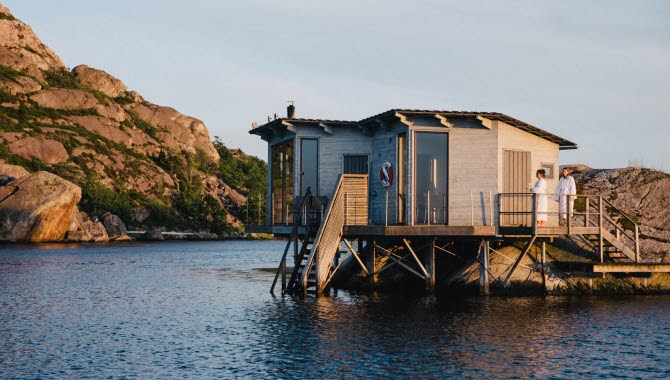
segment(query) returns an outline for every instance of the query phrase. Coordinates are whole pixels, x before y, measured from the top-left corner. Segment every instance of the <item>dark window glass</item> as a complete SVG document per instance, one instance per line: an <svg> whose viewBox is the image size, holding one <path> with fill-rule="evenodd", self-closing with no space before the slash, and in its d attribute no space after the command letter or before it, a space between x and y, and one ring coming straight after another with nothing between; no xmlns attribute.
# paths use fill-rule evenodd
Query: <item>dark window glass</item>
<svg viewBox="0 0 670 380"><path fill-rule="evenodd" d="M447 202L448 162L448 135L444 133L434 133L418 132L415 136L415 169L416 173L415 186L415 220L417 224L446 224Z"/></svg>
<svg viewBox="0 0 670 380"><path fill-rule="evenodd" d="M318 140L314 139L301 139L301 189L300 194L304 195L308 187L311 189L312 195L318 195Z"/></svg>
<svg viewBox="0 0 670 380"><path fill-rule="evenodd" d="M345 155L343 161L343 174L368 174L368 155Z"/></svg>

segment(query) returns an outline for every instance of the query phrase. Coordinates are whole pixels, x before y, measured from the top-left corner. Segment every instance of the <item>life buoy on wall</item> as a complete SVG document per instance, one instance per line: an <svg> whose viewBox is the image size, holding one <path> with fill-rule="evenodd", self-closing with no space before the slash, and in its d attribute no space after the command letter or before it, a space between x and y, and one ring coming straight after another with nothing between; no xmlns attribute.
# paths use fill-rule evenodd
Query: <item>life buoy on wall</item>
<svg viewBox="0 0 670 380"><path fill-rule="evenodd" d="M392 164L387 161L382 164L379 174L379 179L386 190L392 185L394 178L394 170Z"/></svg>

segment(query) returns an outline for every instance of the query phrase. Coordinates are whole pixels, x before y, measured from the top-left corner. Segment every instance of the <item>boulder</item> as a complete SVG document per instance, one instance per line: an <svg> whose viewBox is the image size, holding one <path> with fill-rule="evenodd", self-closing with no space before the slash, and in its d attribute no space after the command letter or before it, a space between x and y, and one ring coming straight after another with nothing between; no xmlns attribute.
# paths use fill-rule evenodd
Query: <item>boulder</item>
<svg viewBox="0 0 670 380"><path fill-rule="evenodd" d="M160 241L165 240L165 239L162 233L164 231L160 228L156 227L151 227L146 230L146 231L142 237L143 240L156 240Z"/></svg>
<svg viewBox="0 0 670 380"><path fill-rule="evenodd" d="M110 238L117 238L122 236L127 235L127 229L123 221L116 215L107 212L101 216L102 222L106 230L107 234Z"/></svg>
<svg viewBox="0 0 670 380"><path fill-rule="evenodd" d="M58 141L37 137L27 136L22 138L9 142L7 146L11 152L29 160L33 158L36 158L48 164L53 164L66 162L68 160L69 156L63 144Z"/></svg>
<svg viewBox="0 0 670 380"><path fill-rule="evenodd" d="M81 83L86 86L90 87L103 93L113 98L122 95L126 92L127 88L121 81L102 70L95 69L85 65L81 65L74 68L72 71L79 81Z"/></svg>
<svg viewBox="0 0 670 380"><path fill-rule="evenodd" d="M65 110L88 109L95 108L99 103L95 95L87 91L74 89L52 88L53 89L42 90L31 96L31 100L35 101L41 107Z"/></svg>
<svg viewBox="0 0 670 380"><path fill-rule="evenodd" d="M82 221L80 223L76 231L68 231L67 236L67 241L80 242L100 242L98 243L108 242L109 240L105 227L102 222L95 217L90 218L86 218Z"/></svg>
<svg viewBox="0 0 670 380"><path fill-rule="evenodd" d="M208 130L203 122L195 118L183 115L174 109L169 107L158 106L150 103L134 103L126 106L126 109L137 113L140 118L159 130L157 134L162 141L163 145L176 151L180 151L185 150L194 154L198 149L211 158L218 161L220 158L211 141Z"/></svg>
<svg viewBox="0 0 670 380"><path fill-rule="evenodd" d="M0 175L2 175L10 177L19 178L29 174L29 172L21 166L8 164L4 160L0 160Z"/></svg>
<svg viewBox="0 0 670 380"><path fill-rule="evenodd" d="M15 242L43 242L63 240L66 232L74 216L77 212L77 204L81 198L81 188L53 174L43 171L25 176L14 181L0 190L0 239Z"/></svg>
<svg viewBox="0 0 670 380"><path fill-rule="evenodd" d="M42 89L41 85L37 81L31 77L25 76L19 76L10 80L4 80L0 81L0 89L14 95L24 94L36 92Z"/></svg>

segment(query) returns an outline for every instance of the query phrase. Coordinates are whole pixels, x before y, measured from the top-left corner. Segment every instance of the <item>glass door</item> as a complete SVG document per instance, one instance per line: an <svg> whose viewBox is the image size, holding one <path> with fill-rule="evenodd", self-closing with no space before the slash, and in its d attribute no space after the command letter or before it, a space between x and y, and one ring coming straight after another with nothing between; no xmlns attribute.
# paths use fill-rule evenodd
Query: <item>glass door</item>
<svg viewBox="0 0 670 380"><path fill-rule="evenodd" d="M415 132L415 152L414 156L415 168L415 190L414 194L415 202L414 216L415 224L446 224L448 219L447 214L448 161L448 133Z"/></svg>
<svg viewBox="0 0 670 380"><path fill-rule="evenodd" d="M301 139L300 150L301 148L300 155L301 156L300 163L300 196L303 196L309 187L313 196L318 196L319 192L318 185L318 139Z"/></svg>
<svg viewBox="0 0 670 380"><path fill-rule="evenodd" d="M288 141L272 146L271 182L272 190L272 218L273 224L288 224L292 222L292 214L289 209L293 203L293 168L294 146L293 140Z"/></svg>

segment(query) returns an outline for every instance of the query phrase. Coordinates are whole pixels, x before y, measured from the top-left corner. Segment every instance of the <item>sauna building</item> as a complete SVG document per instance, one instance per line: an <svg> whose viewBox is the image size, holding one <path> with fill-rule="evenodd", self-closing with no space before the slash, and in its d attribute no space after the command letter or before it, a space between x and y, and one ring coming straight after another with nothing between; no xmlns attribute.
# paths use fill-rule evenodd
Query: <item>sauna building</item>
<svg viewBox="0 0 670 380"><path fill-rule="evenodd" d="M559 183L559 151L578 148L573 142L501 113L403 109L394 109L355 121L297 118L291 104L285 118L276 118L249 131L267 141L269 172L267 193L266 226L249 226L248 232L264 232L289 237L271 290L281 278L281 292L323 293L345 258L357 264L373 283L378 274L395 265L425 280L428 289L435 287L436 271L435 252L453 253L446 248L459 241L479 244L481 292L488 293L490 241L523 240L525 247L504 279L494 279L505 288L522 259L533 246L563 235L580 235L592 243L597 256L583 271L601 273L614 270L639 271L639 226L603 197L574 194L575 208L569 212L567 225L558 225L557 202L548 202L549 223L542 225L537 224L537 196L530 193L538 169L545 169L548 197ZM387 257L384 267L376 268L375 256ZM293 256L293 271L287 279L287 259ZM607 261L616 261L616 268L610 267Z"/></svg>
<svg viewBox="0 0 670 380"><path fill-rule="evenodd" d="M332 195L340 174L368 174L368 223L372 225L497 225L498 211L494 197L498 194L527 192L534 182L536 169L546 169L547 190L557 187L559 150L577 148L575 143L500 113L439 111L394 109L357 121L302 119L291 117L277 119L250 131L268 142L269 183L267 195L267 225L291 224L296 201L309 188L326 206Z"/></svg>

